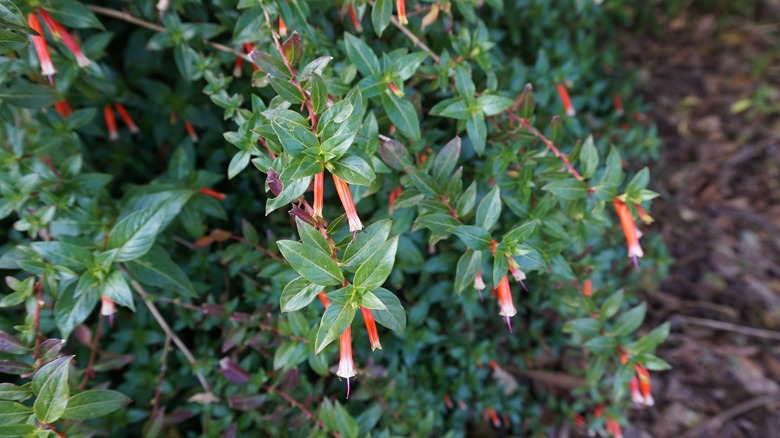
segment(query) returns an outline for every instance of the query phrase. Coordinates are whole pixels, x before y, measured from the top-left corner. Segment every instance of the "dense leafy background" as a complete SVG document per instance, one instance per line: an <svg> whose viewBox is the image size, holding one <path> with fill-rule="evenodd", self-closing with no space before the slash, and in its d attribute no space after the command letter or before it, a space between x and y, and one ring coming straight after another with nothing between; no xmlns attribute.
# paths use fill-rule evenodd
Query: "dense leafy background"
<svg viewBox="0 0 780 438"><path fill-rule="evenodd" d="M649 288L664 275L668 261L659 239L650 232L642 240L646 254L638 274L632 269L611 201L618 195L649 208L648 172L637 170L657 153L654 129L641 125L641 105L632 97L632 81L609 44L612 28L629 14L620 2L561 1L409 2L410 28L441 60L437 62L388 21L395 8L388 0L353 5L364 30L356 32L343 4L330 1L173 1L160 20L153 1L106 2L104 6L164 28L167 33L87 10L80 1L23 2L3 0L0 69L0 212L4 244L0 267L9 275L1 304L3 372L13 386L31 381L24 375L41 366L30 386L23 396L4 395L0 413L13 424L46 422L69 435L160 435L172 427L183 435L339 433L343 436L438 435L492 427L482 417L494 409L508 433L535 435L580 413L596 431L628 405L626 390L636 361L657 370L667 365L651 354L669 327L639 336L646 306L631 299L636 288ZM284 314L283 290L299 275L334 292L343 270L356 285L369 285L383 303L397 302L405 314L390 311L376 320L401 334L380 328L383 350L371 351L359 316L353 325L355 359L359 373L349 401L333 371L338 358L333 345L314 355L323 310L318 301ZM370 226L356 241L374 236L392 220L387 248L397 244L397 257L386 282L359 275L346 261L352 238L330 178L326 178L324 215L342 263L324 276L306 270L329 262L315 255L316 238L285 212L304 191L324 160L330 170L349 182L363 223ZM15 6L25 15L42 6L76 36L93 64L82 70L68 51L47 32L57 72L54 87L42 76L23 21L18 23ZM318 138L312 138L306 111L270 36L280 17L302 43L287 46L320 120ZM516 255L529 291L512 284L517 314L510 334L489 289L509 267L503 252ZM534 87L512 111L555 142L585 179L578 182L535 136L504 112L529 82ZM110 142L103 119L104 107L122 102L141 130L135 137L120 122L120 141ZM240 52L246 42L268 55L252 56L261 72L244 62L241 78L232 77L236 56L204 41L218 41ZM76 410L88 397L103 397L113 409L85 417ZM101 296L112 298L120 308L112 327L98 312ZM286 191L275 199L265 179L269 166L278 171ZM557 84L567 84L577 116L567 117L558 95ZM349 148L327 147L324 141L346 131L356 138ZM483 302L470 284L479 269L488 285ZM440 9L438 19L421 31L421 20L431 9L412 14L419 7ZM51 105L66 99L75 111L64 118ZM228 194L224 201L202 194L204 186ZM30 350L51 337L52 354ZM130 397L131 405L117 392L90 394L87 388L110 389ZM587 278L594 284L593 298L581 294ZM403 193L390 210L387 199L401 186ZM630 364L620 366L619 349L630 352ZM325 55L333 58L308 70L303 67ZM301 285L306 302L314 299L315 290ZM199 141L187 134L184 121L193 124ZM321 142L325 155L306 158ZM624 112L616 111L614 96L622 97ZM606 415L594 416L597 406L606 406ZM490 240L501 242L492 257ZM387 90L392 81L404 95Z"/></svg>

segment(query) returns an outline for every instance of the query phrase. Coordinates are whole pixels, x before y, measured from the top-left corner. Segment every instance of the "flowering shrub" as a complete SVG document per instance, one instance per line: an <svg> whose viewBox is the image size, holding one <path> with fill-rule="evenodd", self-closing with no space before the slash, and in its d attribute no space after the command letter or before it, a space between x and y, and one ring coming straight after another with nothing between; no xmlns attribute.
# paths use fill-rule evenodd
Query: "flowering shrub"
<svg viewBox="0 0 780 438"><path fill-rule="evenodd" d="M0 0L0 216L6 223L0 266L7 274L0 316L0 432L8 436L168 435L172 429L211 436L334 434L339 436L440 435L490 427L534 436L554 424L571 421L581 428L617 437L629 402L651 405L650 372L668 367L652 353L668 334L668 325L638 334L647 308L633 298L638 287L650 288L665 273L666 255L656 236L642 237L635 216L649 224L648 169L630 170L655 154L656 136L644 126L625 71L599 37L621 19L621 5L582 1L324 1L282 0L105 2L104 7L74 0Z"/></svg>

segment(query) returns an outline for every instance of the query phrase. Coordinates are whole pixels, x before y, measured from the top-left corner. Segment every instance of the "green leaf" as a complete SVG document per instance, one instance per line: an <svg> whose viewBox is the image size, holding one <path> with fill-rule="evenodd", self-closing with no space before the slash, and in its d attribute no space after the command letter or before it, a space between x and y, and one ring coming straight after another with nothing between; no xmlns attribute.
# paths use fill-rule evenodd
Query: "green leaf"
<svg viewBox="0 0 780 438"><path fill-rule="evenodd" d="M200 55L193 49L187 45L183 44L179 44L174 47L174 60L182 77L189 81L196 79L196 65L200 57Z"/></svg>
<svg viewBox="0 0 780 438"><path fill-rule="evenodd" d="M492 116L501 113L513 104L513 99L498 95L484 94L477 99L477 106L481 109L485 116Z"/></svg>
<svg viewBox="0 0 780 438"><path fill-rule="evenodd" d="M304 101L304 96L296 86L291 83L285 78L281 78L269 74L267 78L274 91L284 100L293 104L302 104Z"/></svg>
<svg viewBox="0 0 780 438"><path fill-rule="evenodd" d="M469 64L458 63L460 64L456 64L455 73L455 85L458 92L467 102L472 103L474 95L476 91L471 72L467 65Z"/></svg>
<svg viewBox="0 0 780 438"><path fill-rule="evenodd" d="M153 246L161 225L165 217L168 205L167 201L160 204L137 211L126 216L115 225L110 234L107 249L119 249L116 259L117 262L134 260L146 254Z"/></svg>
<svg viewBox="0 0 780 438"><path fill-rule="evenodd" d="M443 213L432 213L430 214L426 214L419 216L415 222L413 230L414 230L424 227L435 233L443 235L449 235L455 227L459 226L459 223L451 215Z"/></svg>
<svg viewBox="0 0 780 438"><path fill-rule="evenodd" d="M376 178L376 175L368 162L357 155L349 155L336 162L332 163L333 167L332 172L337 176L348 183L363 186L368 186L372 184Z"/></svg>
<svg viewBox="0 0 780 438"><path fill-rule="evenodd" d="M127 262L125 265L136 280L145 285L171 290L179 294L196 298L197 294L190 280L181 268L173 261L165 250L159 246L154 246L150 251L140 258Z"/></svg>
<svg viewBox="0 0 780 438"><path fill-rule="evenodd" d="M424 61L428 58L428 54L422 51L414 52L402 56L395 61L393 65L397 70L398 77L403 81L410 79L415 73L422 63Z"/></svg>
<svg viewBox="0 0 780 438"><path fill-rule="evenodd" d="M482 252L469 249L461 256L457 265L454 286L457 293L460 294L470 286L473 286L473 283L476 276L480 271L482 262Z"/></svg>
<svg viewBox="0 0 780 438"><path fill-rule="evenodd" d="M340 435L346 438L357 438L359 431L356 421L338 401L331 401L326 398L320 405L318 417L330 431L338 431Z"/></svg>
<svg viewBox="0 0 780 438"><path fill-rule="evenodd" d="M581 199L587 196L588 188L587 184L572 178L567 178L569 179L557 180L546 185L541 189L548 191L558 198L569 201Z"/></svg>
<svg viewBox="0 0 780 438"><path fill-rule="evenodd" d="M456 136L443 147L436 156L433 166L433 176L437 181L442 182L449 179L457 164L461 151L461 137Z"/></svg>
<svg viewBox="0 0 780 438"><path fill-rule="evenodd" d="M20 50L29 45L30 44L28 38L22 35L0 28L0 53L8 51Z"/></svg>
<svg viewBox="0 0 780 438"><path fill-rule="evenodd" d="M0 353L6 353L18 355L19 354L25 354L29 352L30 348L26 346L23 342L16 338L3 331L0 331Z"/></svg>
<svg viewBox="0 0 780 438"><path fill-rule="evenodd" d="M497 257L494 257L493 268L493 287L497 287L501 280L504 276L508 275L508 270L509 264L508 259L505 255L500 253L497 247L496 252Z"/></svg>
<svg viewBox="0 0 780 438"><path fill-rule="evenodd" d="M635 369L633 365L629 363L620 366L615 374L613 385L612 398L617 401L622 399L631 379L635 374Z"/></svg>
<svg viewBox="0 0 780 438"><path fill-rule="evenodd" d="M61 417L70 420L86 420L101 417L117 410L133 401L120 392L111 390L88 390L72 396L67 403L67 407Z"/></svg>
<svg viewBox="0 0 780 438"><path fill-rule="evenodd" d="M68 360L58 361L55 360L56 365L48 372L41 375L40 380L43 380L34 403L33 408L36 418L40 421L46 423L52 423L58 420L64 412L68 404L69 390L68 382L69 364L71 357L63 358ZM39 379L39 374L43 371L43 367L34 377ZM35 378L32 384L35 388Z"/></svg>
<svg viewBox="0 0 780 438"><path fill-rule="evenodd" d="M10 401L0 401L0 424L4 425L11 425L25 422L33 412L31 409L19 403Z"/></svg>
<svg viewBox="0 0 780 438"><path fill-rule="evenodd" d="M630 180L626 187L626 193L632 195L646 188L646 187L649 182L649 169L646 167L644 167Z"/></svg>
<svg viewBox="0 0 780 438"><path fill-rule="evenodd" d="M465 216L469 214L473 208L476 202L476 180L461 194L456 203L456 210L457 214L461 217Z"/></svg>
<svg viewBox="0 0 780 438"><path fill-rule="evenodd" d="M0 438L46 438L51 436L50 431L37 431L34 425L28 424L18 424L11 426L0 426Z"/></svg>
<svg viewBox="0 0 780 438"><path fill-rule="evenodd" d="M402 170L412 165L412 161L409 153L406 147L400 142L394 139L390 139L385 141L380 141L379 146L379 150L382 160L390 167L396 170Z"/></svg>
<svg viewBox="0 0 780 438"><path fill-rule="evenodd" d="M389 219L384 219L376 222L367 227L352 240L345 250L342 259L342 267L348 271L352 272L365 262L370 256L374 254L377 250L388 238L393 222Z"/></svg>
<svg viewBox="0 0 780 438"><path fill-rule="evenodd" d="M498 185L494 185L493 189L483 198L477 208L476 221L476 225L487 230L491 229L496 223L500 217L502 206L500 196L500 189Z"/></svg>
<svg viewBox="0 0 780 438"><path fill-rule="evenodd" d="M266 202L266 216L277 209L288 204L299 197L304 194L309 187L313 178L311 175L307 177L299 178L294 180L290 183L285 185L281 193L276 198L268 199Z"/></svg>
<svg viewBox="0 0 780 438"><path fill-rule="evenodd" d="M643 303L630 310L620 316L613 327L607 332L616 337L627 335L639 328L644 320L646 312L646 303Z"/></svg>
<svg viewBox="0 0 780 438"><path fill-rule="evenodd" d="M609 297L602 305L599 311L599 319L603 321L608 319L617 313L621 306L624 297L624 293L622 289L620 289Z"/></svg>
<svg viewBox="0 0 780 438"><path fill-rule="evenodd" d="M281 295L280 302L281 312L291 312L305 307L313 301L322 289L322 286L314 284L302 277L297 277L286 285Z"/></svg>
<svg viewBox="0 0 780 438"><path fill-rule="evenodd" d="M276 118L272 120L272 127L286 151L295 156L308 149L312 150L316 150L320 148L319 140L311 130L302 126L288 122L280 118Z"/></svg>
<svg viewBox="0 0 780 438"><path fill-rule="evenodd" d="M332 301L324 313L316 336L315 347L315 354L319 354L326 346L339 337L344 330L349 327L355 316L356 310L352 303L346 302Z"/></svg>
<svg viewBox="0 0 780 438"><path fill-rule="evenodd" d="M596 386L603 376L605 372L608 361L609 355L592 355L589 360L587 368L586 380L589 386Z"/></svg>
<svg viewBox="0 0 780 438"><path fill-rule="evenodd" d="M0 400L23 401L29 398L33 395L31 388L31 384L29 383L19 386L12 383L0 383Z"/></svg>
<svg viewBox="0 0 780 438"><path fill-rule="evenodd" d="M502 241L508 245L514 245L521 244L532 236L537 230L539 224L538 220L534 219L519 226L513 229L505 235Z"/></svg>
<svg viewBox="0 0 780 438"><path fill-rule="evenodd" d="M381 36L384 30L386 29L390 22L393 10L393 4L392 0L377 0L372 9L372 23L377 36Z"/></svg>
<svg viewBox="0 0 780 438"><path fill-rule="evenodd" d="M582 165L582 176L587 179L593 176L599 165L599 154L594 142L592 135L587 137L580 151L579 158Z"/></svg>
<svg viewBox="0 0 780 438"><path fill-rule="evenodd" d="M286 240L276 242L284 257L299 274L313 283L323 286L340 285L344 279L343 274L337 263L326 253L315 248L308 247L302 243Z"/></svg>
<svg viewBox="0 0 780 438"><path fill-rule="evenodd" d="M370 291L382 285L389 276L392 270L395 260L398 242L398 236L395 236L381 245L365 262L360 265L356 271L354 278L354 283L355 287L360 287Z"/></svg>
<svg viewBox="0 0 780 438"><path fill-rule="evenodd" d="M0 24L6 23L25 28L27 24L25 17L12 0L0 0Z"/></svg>
<svg viewBox="0 0 780 438"><path fill-rule="evenodd" d="M0 100L8 104L22 108L27 108L34 109L51 106L59 100L55 90L51 87L27 83L21 83L8 88L0 88Z"/></svg>
<svg viewBox="0 0 780 438"><path fill-rule="evenodd" d="M365 291L360 297L360 301L359 305L364 308L374 310L389 310L385 304L373 293L370 291Z"/></svg>
<svg viewBox="0 0 780 438"><path fill-rule="evenodd" d="M412 167L406 167L406 172L415 187L429 198L437 198L441 189L435 179L428 175Z"/></svg>
<svg viewBox="0 0 780 438"><path fill-rule="evenodd" d="M451 118L458 120L468 120L471 114L468 104L463 98L448 98L450 99L445 99L439 102L431 108L430 113L432 115Z"/></svg>
<svg viewBox="0 0 780 438"><path fill-rule="evenodd" d="M383 288L379 288L373 292L378 299L386 306L388 310L373 310L372 312L375 319L381 325L400 334L405 330L406 324L406 316L403 307L395 294Z"/></svg>
<svg viewBox="0 0 780 438"><path fill-rule="evenodd" d="M617 187L624 180L624 174L622 168L622 161L618 150L612 145L606 159L606 169L601 179L599 184L609 187Z"/></svg>
<svg viewBox="0 0 780 438"><path fill-rule="evenodd" d="M477 154L482 155L486 147L487 133L487 127L484 120L484 117L481 112L473 112L470 116L466 123L466 129L470 140Z"/></svg>
<svg viewBox="0 0 780 438"><path fill-rule="evenodd" d="M599 336L588 340L583 346L595 354L600 355L604 355L615 354L617 345L615 339L610 336Z"/></svg>
<svg viewBox="0 0 780 438"><path fill-rule="evenodd" d="M111 273L103 284L103 296L108 298L120 305L128 308L133 311L135 311L132 292L127 282L118 270Z"/></svg>
<svg viewBox="0 0 780 438"><path fill-rule="evenodd" d="M236 153L231 160L228 166L227 173L229 179L233 178L240 173L246 168L249 163L251 159L251 154L243 150Z"/></svg>
<svg viewBox="0 0 780 438"><path fill-rule="evenodd" d="M79 28L93 28L101 30L105 30L102 24L93 13L84 6L81 2L73 0L49 0L42 5L52 17L66 27Z"/></svg>
<svg viewBox="0 0 780 438"><path fill-rule="evenodd" d="M635 342L632 349L637 355L649 353L655 349L659 345L667 339L670 331L670 323L666 322L645 335Z"/></svg>
<svg viewBox="0 0 780 438"><path fill-rule="evenodd" d="M307 246L315 247L327 254L331 253L331 249L329 244L325 237L315 228L299 218L296 218L296 224L299 235L303 244Z"/></svg>
<svg viewBox="0 0 780 438"><path fill-rule="evenodd" d="M672 366L663 360L653 355L644 355L641 360L645 367L650 371L663 371L668 370L672 368Z"/></svg>
<svg viewBox="0 0 780 438"><path fill-rule="evenodd" d="M86 319L95 307L99 299L99 294L96 289L90 288L77 295L76 292L76 285L74 284L62 292L55 303L54 314L55 324L60 331L63 339L67 339L72 330Z"/></svg>
<svg viewBox="0 0 780 438"><path fill-rule="evenodd" d="M589 338L595 336L599 334L601 328L601 324L594 319L589 317L585 317L572 320L567 323L564 329L567 332L576 331L580 333L584 336Z"/></svg>
<svg viewBox="0 0 780 438"><path fill-rule="evenodd" d="M344 33L344 39L345 49L348 57L360 73L366 76L380 72L380 65L379 60L371 48L362 40L348 33Z"/></svg>
<svg viewBox="0 0 780 438"><path fill-rule="evenodd" d="M333 58L332 56L324 56L317 58L310 62L300 71L299 78L301 82L308 80L315 74L319 75L321 76L325 68L328 64Z"/></svg>
<svg viewBox="0 0 780 438"><path fill-rule="evenodd" d="M489 249L492 239L490 232L480 227L474 226L463 225L454 228L453 233L457 235L466 245L476 250L484 250Z"/></svg>
<svg viewBox="0 0 780 438"><path fill-rule="evenodd" d="M398 129L402 133L415 141L420 140L420 128L418 114L413 104L409 101L394 94L389 92L381 93L381 102L390 120Z"/></svg>
<svg viewBox="0 0 780 438"><path fill-rule="evenodd" d="M328 95L327 87L324 81L320 75L314 74L310 80L311 88L311 97L313 110L317 114L322 114L327 109Z"/></svg>

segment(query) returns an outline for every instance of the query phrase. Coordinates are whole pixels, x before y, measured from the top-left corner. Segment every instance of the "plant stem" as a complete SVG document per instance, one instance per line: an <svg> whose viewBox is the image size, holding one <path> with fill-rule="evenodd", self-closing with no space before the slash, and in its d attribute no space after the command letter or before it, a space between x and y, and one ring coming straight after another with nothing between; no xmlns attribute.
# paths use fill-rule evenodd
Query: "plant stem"
<svg viewBox="0 0 780 438"><path fill-rule="evenodd" d="M429 54L436 64L440 64L441 60L440 56L431 49L423 42L412 32L405 26L400 23L395 16L391 16L390 19L391 23L413 42L413 44ZM369 0L368 3L373 9L374 5L374 0Z"/></svg>
<svg viewBox="0 0 780 438"><path fill-rule="evenodd" d="M509 111L504 113L511 119L519 123L533 135L543 142L549 150L553 152L555 156L561 160L568 171L573 177L579 181L583 181L583 177L577 171L573 166L568 159L568 157L557 148L554 143L543 135L526 120Z"/></svg>
<svg viewBox="0 0 780 438"><path fill-rule="evenodd" d="M183 342L174 332L168 324L152 301L151 297L137 281L131 276L127 270L123 266L123 270L130 276L130 282L135 291L140 295L150 312L164 331L167 337L168 335L177 347L182 353L193 368L193 370L205 391L216 399L219 400L213 393L210 385L203 374L198 368L198 363L195 357L189 349Z"/></svg>
<svg viewBox="0 0 780 438"><path fill-rule="evenodd" d="M319 419L305 406L284 391L268 385L263 385L263 387L266 391L274 393L278 395L294 407L298 409L303 413L310 419L314 420L319 428L320 427L323 431L328 431L328 429L323 422ZM340 433L334 431L332 434L336 437L341 437Z"/></svg>
<svg viewBox="0 0 780 438"><path fill-rule="evenodd" d="M104 323L104 316L101 314L99 317L98 326L96 330L94 339L90 346L90 355L88 364L83 378L79 386L80 390L84 390L89 380L94 374L93 367L96 359L99 342L102 334L102 330Z"/></svg>
<svg viewBox="0 0 780 438"><path fill-rule="evenodd" d="M89 4L84 4L88 9L100 15L103 15L118 19L135 25L159 32L169 32L166 28L150 22L138 18L126 12L121 11L105 7ZM203 39L202 42L220 51L230 53L249 62L252 62L247 55L228 46L205 39Z"/></svg>
<svg viewBox="0 0 780 438"><path fill-rule="evenodd" d="M159 411L161 394L162 390L163 380L167 370L167 356L169 352L172 338L170 336L166 335L163 351L161 359L161 365L157 386L153 399L152 406L153 404L153 409L151 417L155 417Z"/></svg>

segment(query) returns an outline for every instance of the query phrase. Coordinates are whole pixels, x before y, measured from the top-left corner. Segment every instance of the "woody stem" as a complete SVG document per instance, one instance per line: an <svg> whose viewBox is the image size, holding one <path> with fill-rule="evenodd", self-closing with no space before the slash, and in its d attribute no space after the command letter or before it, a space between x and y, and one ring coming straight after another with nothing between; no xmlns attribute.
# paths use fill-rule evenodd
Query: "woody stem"
<svg viewBox="0 0 780 438"><path fill-rule="evenodd" d="M511 119L517 122L529 131L534 136L541 140L550 151L562 161L567 170L573 177L579 181L583 181L583 177L577 171L570 162L567 156L558 149L552 141L547 138L542 134L527 121L521 117L509 111L504 113Z"/></svg>

